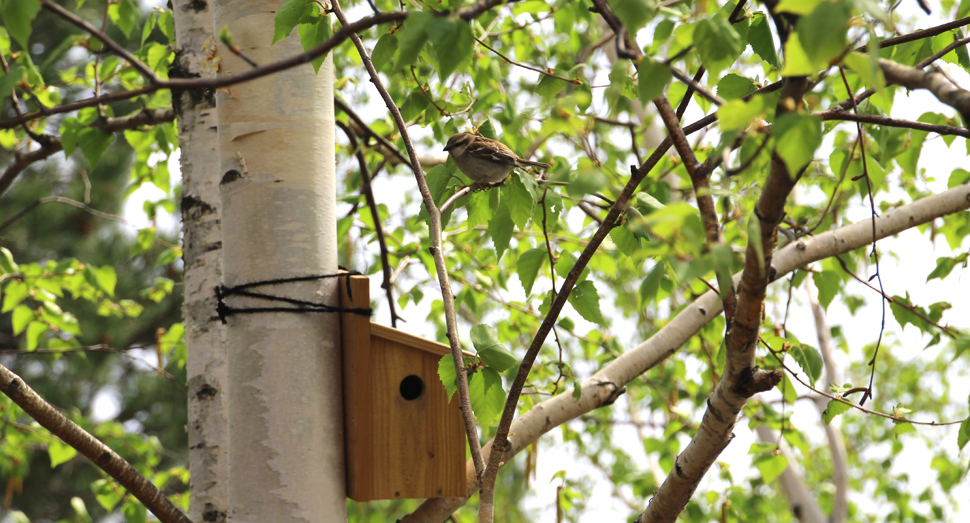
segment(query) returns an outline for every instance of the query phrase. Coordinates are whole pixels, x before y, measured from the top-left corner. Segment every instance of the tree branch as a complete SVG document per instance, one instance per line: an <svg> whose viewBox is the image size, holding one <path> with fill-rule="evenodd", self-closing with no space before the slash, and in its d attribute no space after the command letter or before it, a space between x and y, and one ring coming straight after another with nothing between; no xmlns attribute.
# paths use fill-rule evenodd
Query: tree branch
<svg viewBox="0 0 970 523"><path fill-rule="evenodd" d="M364 195L374 223L374 231L378 240L382 269L383 278L381 287L385 290L389 309L392 327L396 328L399 317L396 312L391 279L392 269L389 262L388 251L377 205L372 189L370 172L363 151L360 147L355 132L346 125L338 121L337 125L343 130L347 137L353 152L358 161L361 177L361 191Z"/></svg>
<svg viewBox="0 0 970 523"><path fill-rule="evenodd" d="M909 89L927 89L943 103L955 108L966 118L970 118L970 92L951 85L942 74L936 71L925 72L917 68L909 67L888 60L880 59L878 63L886 78L887 82L901 85Z"/></svg>
<svg viewBox="0 0 970 523"><path fill-rule="evenodd" d="M581 384L582 395L577 399L568 391L538 404L518 418L510 427L514 434L500 461L507 462L546 433L562 424L602 406L612 391L612 386L602 386L607 383L622 387L665 360L676 352L721 312L721 304L716 293L710 290L695 300L649 339L622 354ZM770 273L775 281L797 269L818 261L866 246L873 240L870 221L866 220L815 236L802 238L781 248L773 257ZM947 215L970 209L970 184L965 184L891 210L876 218L877 240L889 237ZM425 501L417 510L403 519L403 523L440 523L469 498L433 498ZM472 464L467 462L468 497L479 490ZM482 450L490 455L492 446L490 442Z"/></svg>
<svg viewBox="0 0 970 523"><path fill-rule="evenodd" d="M124 117L111 117L98 120L91 126L108 132L138 128L144 125L153 125L165 122L173 121L175 117L172 109L145 109L133 115ZM7 167L0 177L0 196L6 191L20 173L32 164L49 157L64 149L59 137L48 136L45 144L38 149L24 154L16 154L14 163Z"/></svg>
<svg viewBox="0 0 970 523"><path fill-rule="evenodd" d="M761 195L756 205L753 220L757 219L758 227L749 237L745 263L737 296L736 312L729 325L725 341L727 354L724 374L708 401L701 425L689 444L676 460L674 468L638 519L637 523L674 522L682 511L710 466L734 437L732 431L740 411L752 395L773 388L782 378L781 371L763 371L756 366L754 357L767 285L776 276L769 271L777 236L776 226L783 219L785 202L796 181L797 176L791 176L784 162L774 153L772 159L770 170ZM805 78L787 78L776 111L779 116L798 107L810 84Z"/></svg>
<svg viewBox="0 0 970 523"><path fill-rule="evenodd" d="M147 79L150 83L154 84L160 81L152 69L135 57L120 45L95 27L59 5L49 0L41 0L42 7L48 10L96 38L120 57L127 61Z"/></svg>
<svg viewBox="0 0 970 523"><path fill-rule="evenodd" d="M0 365L0 390L9 397L33 419L67 444L74 448L113 478L145 505L147 509L164 523L191 523L188 517L184 514L149 480L111 449L92 435L65 417L42 398L19 377L4 366Z"/></svg>
<svg viewBox="0 0 970 523"><path fill-rule="evenodd" d="M424 203L429 215L431 244L430 250L433 257L444 304L448 336L457 375L459 400L468 441L473 461L479 474L484 470L484 463L481 453L481 446L471 405L467 374L458 334L453 293L450 286L442 245L442 233L441 214L434 201L427 183L426 178L408 133L406 124L398 108L382 83L376 70L353 25L349 24L338 3L334 0L332 4L333 11L343 26L340 31L347 30L349 36L355 45L374 85L394 118L406 147L412 169Z"/></svg>
<svg viewBox="0 0 970 523"><path fill-rule="evenodd" d="M890 127L907 128L917 130L932 132L942 135L952 135L970 138L970 130L960 127L930 124L916 121L897 119L889 117L876 115L848 113L841 111L829 112L831 111L823 111L815 114L827 122L833 120L875 124Z"/></svg>

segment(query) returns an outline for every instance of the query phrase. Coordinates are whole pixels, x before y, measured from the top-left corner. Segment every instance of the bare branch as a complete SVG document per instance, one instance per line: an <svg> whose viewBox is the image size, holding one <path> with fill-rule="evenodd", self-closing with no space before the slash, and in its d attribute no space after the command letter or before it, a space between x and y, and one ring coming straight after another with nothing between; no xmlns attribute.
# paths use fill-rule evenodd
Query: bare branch
<svg viewBox="0 0 970 523"><path fill-rule="evenodd" d="M137 70L144 75L149 82L153 84L158 83L160 80L148 66L135 57L120 45L95 27L59 5L49 0L41 0L41 6L95 37L120 57L127 61Z"/></svg>
<svg viewBox="0 0 970 523"><path fill-rule="evenodd" d="M471 406L466 369L457 330L457 320L455 312L454 296L449 283L442 245L442 233L441 214L434 202L422 168L407 130L407 126L398 108L382 83L375 67L355 30L353 24L349 24L338 3L334 0L332 3L333 11L343 26L340 31L346 30L356 47L373 83L393 116L406 147L412 168L425 206L429 214L431 243L430 250L434 259L445 310L448 335L457 375L459 400L467 437L473 460L479 474L484 470L484 464L477 428Z"/></svg>
<svg viewBox="0 0 970 523"><path fill-rule="evenodd" d="M721 305L716 293L708 292L695 300L649 339L624 353L581 384L582 395L577 399L567 392L541 402L518 418L510 427L514 435L500 460L505 463L546 433L566 422L598 408L609 396L612 387L603 387L603 382L622 387L674 354L703 327L721 312ZM872 242L870 222L863 221L811 237L804 237L782 248L773 256L770 271L776 281L793 271L817 261L860 248ZM889 237L947 215L970 209L970 185L965 184L888 211L877 218L877 239ZM426 501L413 513L403 519L405 523L438 523L466 502L468 498L434 498ZM466 463L469 497L479 490L473 465ZM484 452L491 454L491 442L484 447Z"/></svg>
<svg viewBox="0 0 970 523"><path fill-rule="evenodd" d="M144 125L153 125L174 120L174 111L170 109L157 109L151 110L146 108L133 115L125 117L110 117L96 121L92 126L108 132L138 128ZM5 170L0 178L0 196L6 191L21 172L34 163L41 161L64 149L59 137L47 136L46 143L39 148L28 153L15 155L15 161Z"/></svg>
<svg viewBox="0 0 970 523"><path fill-rule="evenodd" d="M106 445L61 414L34 391L18 376L0 364L0 390L9 397L30 416L45 428L83 455L113 478L145 505L147 509L164 523L191 523L188 517L184 514L149 480Z"/></svg>

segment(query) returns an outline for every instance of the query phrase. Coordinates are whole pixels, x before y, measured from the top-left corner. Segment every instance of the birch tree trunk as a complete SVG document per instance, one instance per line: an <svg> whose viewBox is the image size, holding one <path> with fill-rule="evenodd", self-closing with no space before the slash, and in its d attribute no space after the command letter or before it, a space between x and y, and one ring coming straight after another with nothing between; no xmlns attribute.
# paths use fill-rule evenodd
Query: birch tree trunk
<svg viewBox="0 0 970 523"><path fill-rule="evenodd" d="M191 482L190 518L195 521L225 522L227 509L228 447L226 408L226 351L223 324L212 320L216 305L214 289L222 280L219 175L218 136L216 132L215 100L212 91L173 92L173 106L177 112L181 156L184 281L184 298L183 313L187 348L188 430ZM205 41L212 35L213 13L207 3L179 0L172 2L178 50L171 76L192 77L212 77L215 73L205 67Z"/></svg>
<svg viewBox="0 0 970 523"><path fill-rule="evenodd" d="M229 521L247 523L302 521L346 522L338 315L330 313L262 312L227 316L229 374ZM328 58L317 75L309 64L221 91L217 95L223 213L224 284L230 286L274 279L337 273L337 260L332 59ZM264 0L228 1L215 2L215 28L228 27L235 44L246 57L259 64L269 63L303 51L295 34L271 46L275 14L281 2ZM252 291L337 306L336 278L265 286ZM221 74L239 73L251 67L220 46ZM226 302L231 307L276 307L290 304L235 297Z"/></svg>

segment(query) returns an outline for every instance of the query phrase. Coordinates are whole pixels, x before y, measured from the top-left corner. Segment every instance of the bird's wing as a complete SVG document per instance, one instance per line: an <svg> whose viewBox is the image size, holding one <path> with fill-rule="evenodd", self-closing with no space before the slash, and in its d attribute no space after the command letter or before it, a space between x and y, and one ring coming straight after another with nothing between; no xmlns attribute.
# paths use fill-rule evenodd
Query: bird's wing
<svg viewBox="0 0 970 523"><path fill-rule="evenodd" d="M484 140L478 139L466 148L466 154L470 154L482 158L488 159L504 165L517 166L519 159L508 147L501 143L496 141L485 142Z"/></svg>

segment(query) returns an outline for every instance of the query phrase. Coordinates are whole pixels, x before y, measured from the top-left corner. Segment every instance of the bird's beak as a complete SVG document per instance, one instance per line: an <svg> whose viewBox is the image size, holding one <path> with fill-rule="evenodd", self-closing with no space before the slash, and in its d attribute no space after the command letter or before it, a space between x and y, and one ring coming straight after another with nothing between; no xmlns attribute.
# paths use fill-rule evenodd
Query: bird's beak
<svg viewBox="0 0 970 523"><path fill-rule="evenodd" d="M451 150L454 146L452 145L447 145L442 149L446 152Z"/></svg>

